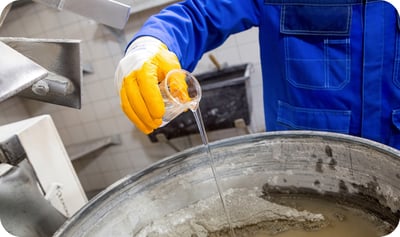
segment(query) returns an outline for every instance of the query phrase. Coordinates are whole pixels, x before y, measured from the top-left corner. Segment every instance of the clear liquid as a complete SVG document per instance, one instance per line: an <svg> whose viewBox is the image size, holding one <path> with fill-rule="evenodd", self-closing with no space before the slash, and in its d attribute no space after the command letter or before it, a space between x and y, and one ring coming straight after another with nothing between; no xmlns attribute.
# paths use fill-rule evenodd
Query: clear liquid
<svg viewBox="0 0 400 237"><path fill-rule="evenodd" d="M218 176L217 175L216 171L213 157L209 144L207 135L205 129L203 120L201 114L199 106L196 110L192 110L193 113L198 127L203 144L205 146L208 158L209 158L210 164L212 171L216 184L219 196L226 216L230 231L230 236L232 237L236 237L228 210L227 211L225 200L222 194L222 191Z"/></svg>

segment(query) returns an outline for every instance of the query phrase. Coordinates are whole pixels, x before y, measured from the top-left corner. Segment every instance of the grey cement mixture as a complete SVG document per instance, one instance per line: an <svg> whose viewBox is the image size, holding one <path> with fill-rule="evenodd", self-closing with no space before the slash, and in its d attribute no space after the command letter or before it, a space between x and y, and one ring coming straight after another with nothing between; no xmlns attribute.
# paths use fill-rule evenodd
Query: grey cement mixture
<svg viewBox="0 0 400 237"><path fill-rule="evenodd" d="M318 213L312 213L306 210L300 211L294 208L273 203L261 198L261 190L255 189L230 189L223 194L230 216L232 227L236 229L243 227L247 227L248 235L241 233L241 236L251 236L251 229L266 228L266 225L273 232L279 233L290 228L299 228L316 230L327 225L324 216ZM229 231L229 225L224 211L219 196L213 196L170 214L161 219L155 220L149 225L145 227L138 233L134 236L141 237L189 237L226 236Z"/></svg>

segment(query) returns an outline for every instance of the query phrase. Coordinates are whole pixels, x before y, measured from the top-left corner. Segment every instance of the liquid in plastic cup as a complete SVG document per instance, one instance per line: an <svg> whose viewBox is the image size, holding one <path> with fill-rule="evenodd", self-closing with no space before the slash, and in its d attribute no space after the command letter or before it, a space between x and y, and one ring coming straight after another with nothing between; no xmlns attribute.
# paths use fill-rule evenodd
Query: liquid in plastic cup
<svg viewBox="0 0 400 237"><path fill-rule="evenodd" d="M198 108L201 97L201 88L199 83L195 77L189 72L185 70L181 69L174 69L169 72L164 80L159 83L159 86L161 93L165 106L165 113L162 119L162 123L160 127L163 127L179 115L184 112L190 110L194 111Z"/></svg>

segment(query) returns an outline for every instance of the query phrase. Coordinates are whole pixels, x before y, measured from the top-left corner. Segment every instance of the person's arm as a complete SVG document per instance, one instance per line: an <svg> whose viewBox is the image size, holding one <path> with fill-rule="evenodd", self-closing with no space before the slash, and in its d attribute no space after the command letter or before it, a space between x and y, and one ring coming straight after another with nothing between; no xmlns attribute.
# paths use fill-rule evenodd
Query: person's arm
<svg viewBox="0 0 400 237"><path fill-rule="evenodd" d="M143 132L147 134L160 126L165 111L165 107L157 84L164 79L166 74L173 69L182 68L192 71L204 53L221 45L230 35L258 25L261 6L257 4L262 4L263 0L190 0L171 5L154 16L150 17L128 45L125 56L120 62L116 71L115 80L121 100L121 107L129 119Z"/></svg>
<svg viewBox="0 0 400 237"><path fill-rule="evenodd" d="M151 36L156 38L163 42L168 48L168 49L176 54L181 64L182 68L192 71L204 53L219 46L232 34L243 31L259 24L262 0L190 0L174 4L166 8L159 13L149 18L141 29L134 37L132 41L142 36Z"/></svg>

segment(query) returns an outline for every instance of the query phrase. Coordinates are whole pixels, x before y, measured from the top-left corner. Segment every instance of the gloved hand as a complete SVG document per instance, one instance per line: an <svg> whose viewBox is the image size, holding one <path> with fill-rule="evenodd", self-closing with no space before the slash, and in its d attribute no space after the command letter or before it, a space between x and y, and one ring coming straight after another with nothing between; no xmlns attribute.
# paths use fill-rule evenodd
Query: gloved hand
<svg viewBox="0 0 400 237"><path fill-rule="evenodd" d="M143 133L148 134L161 125L163 116L165 112L165 107L158 85L158 83L164 79L167 73L171 70L181 68L180 64L176 55L167 49L166 45L157 39L152 37L147 36L136 39L129 47L124 58L120 61L115 74L115 82L118 89L121 101L121 106L124 112L128 117Z"/></svg>

